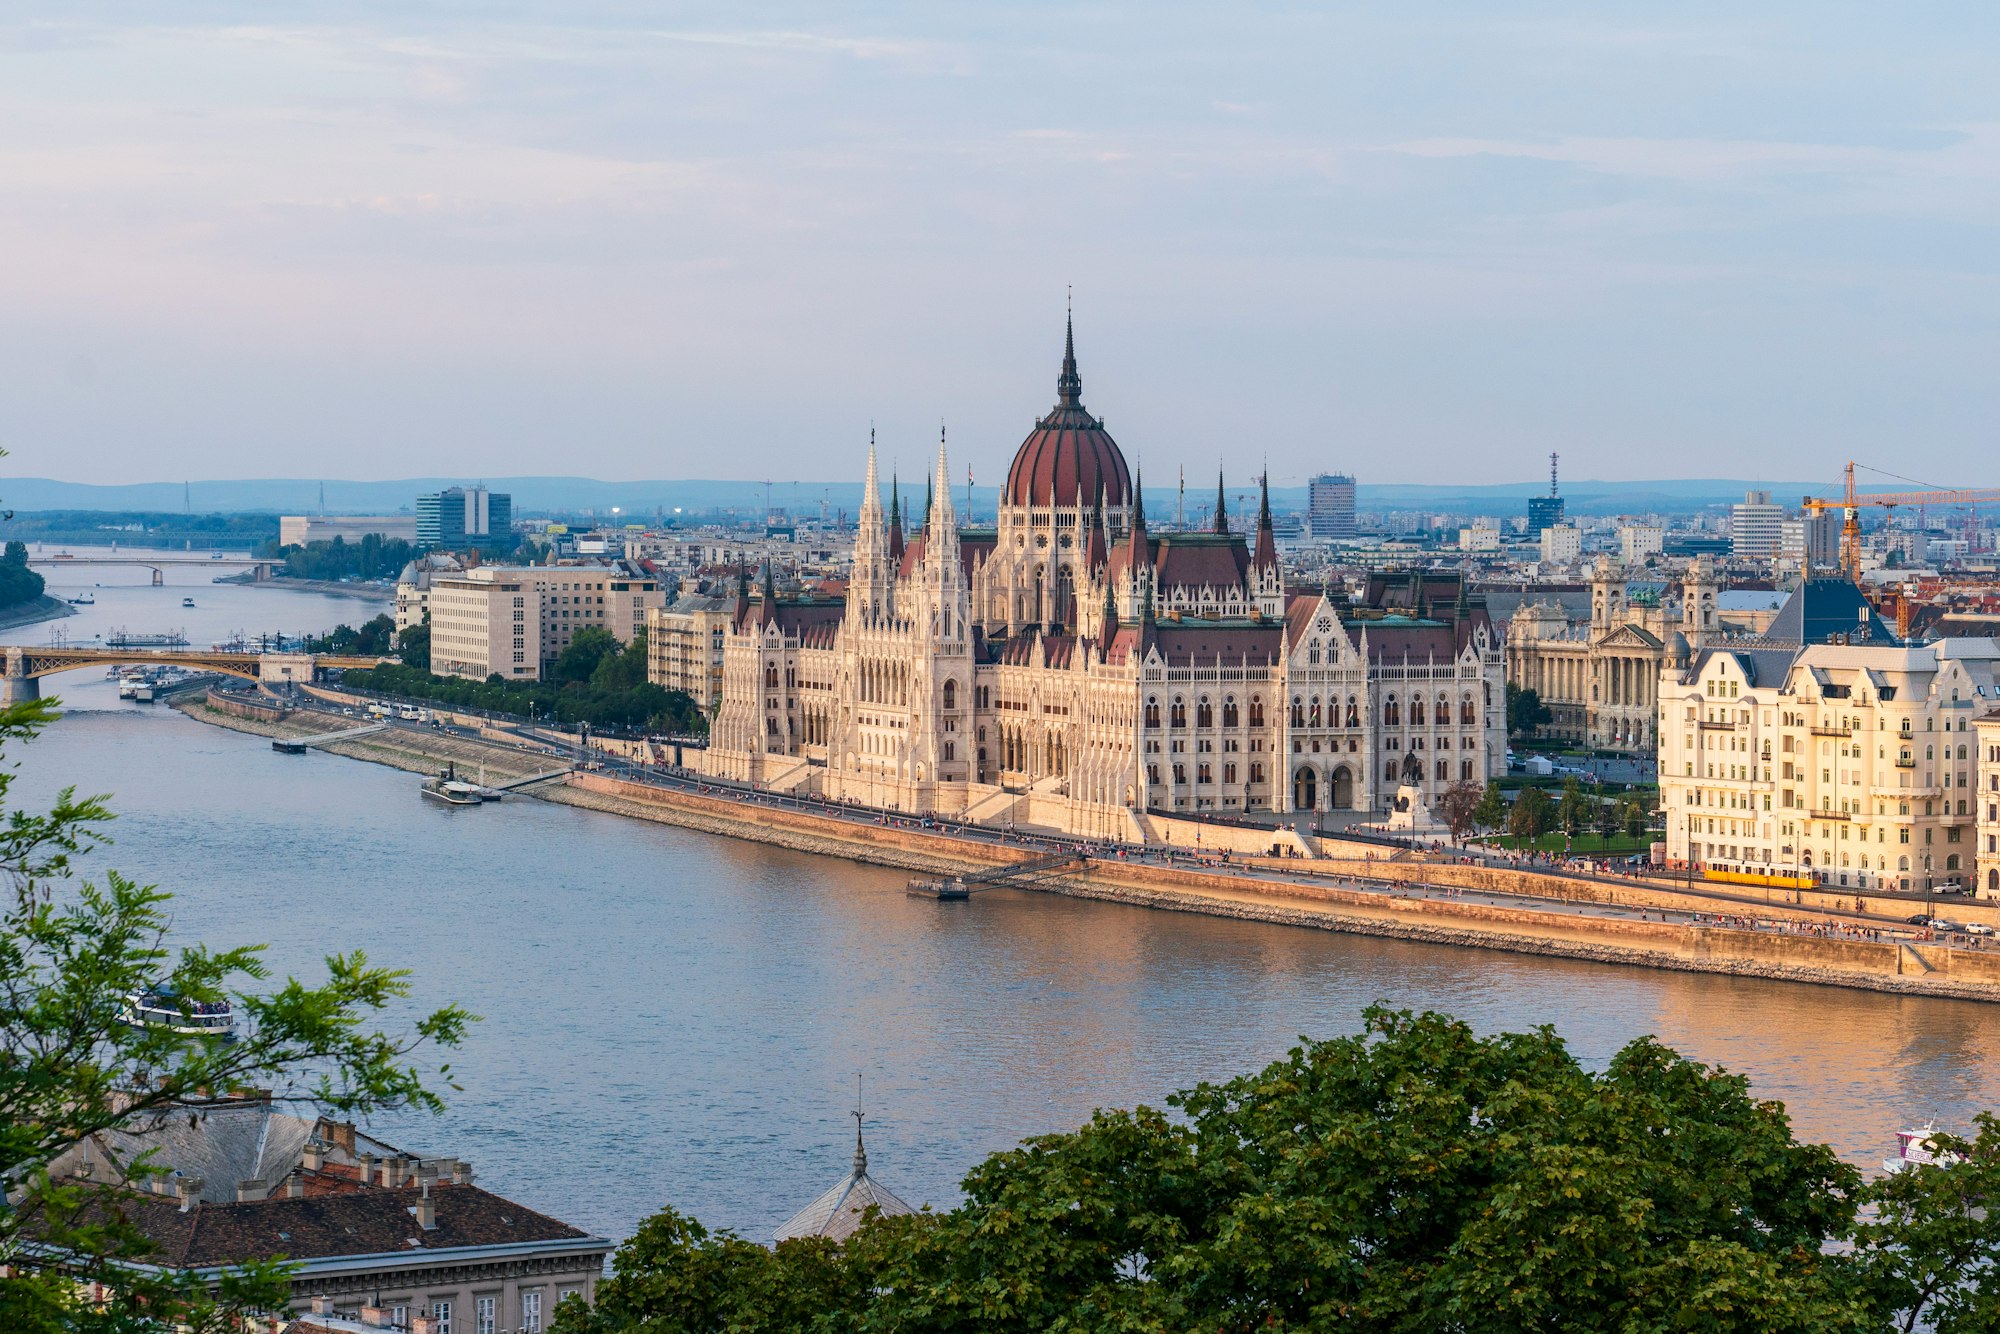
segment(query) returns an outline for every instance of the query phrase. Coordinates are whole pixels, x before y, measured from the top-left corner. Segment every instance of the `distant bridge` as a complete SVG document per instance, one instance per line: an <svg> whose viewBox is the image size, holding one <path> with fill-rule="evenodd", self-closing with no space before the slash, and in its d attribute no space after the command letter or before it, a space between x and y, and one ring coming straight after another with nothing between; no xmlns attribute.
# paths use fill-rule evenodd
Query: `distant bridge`
<svg viewBox="0 0 2000 1334"><path fill-rule="evenodd" d="M90 647L6 647L0 650L4 657L4 675L0 675L0 705L40 697L40 677L92 666L178 666L194 671L215 672L258 682L309 684L325 670L375 667L386 659L376 656L318 655L303 653L252 653L215 650Z"/></svg>
<svg viewBox="0 0 2000 1334"><path fill-rule="evenodd" d="M193 565L213 568L219 566L250 567L255 582L270 580L274 566L284 564L282 559L233 554L199 555L192 553L150 552L138 551L73 555L66 553L31 554L28 564L46 569L58 569L87 566L125 566L151 569L154 586L164 585L164 568L168 566Z"/></svg>

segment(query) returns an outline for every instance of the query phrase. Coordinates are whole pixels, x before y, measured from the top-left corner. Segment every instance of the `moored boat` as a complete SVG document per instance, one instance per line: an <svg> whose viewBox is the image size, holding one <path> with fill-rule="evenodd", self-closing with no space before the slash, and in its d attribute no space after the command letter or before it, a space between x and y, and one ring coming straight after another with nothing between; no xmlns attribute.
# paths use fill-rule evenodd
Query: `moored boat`
<svg viewBox="0 0 2000 1334"><path fill-rule="evenodd" d="M1927 1122L1922 1128L1899 1131L1897 1135L1899 1154L1897 1158L1882 1161L1885 1172L1894 1173L1906 1170L1913 1166L1935 1165L1946 1166L1962 1161L1958 1154L1936 1149L1932 1138L1936 1132L1934 1124Z"/></svg>
<svg viewBox="0 0 2000 1334"><path fill-rule="evenodd" d="M970 887L962 877L914 878L906 883L906 894L948 901L969 899Z"/></svg>
<svg viewBox="0 0 2000 1334"><path fill-rule="evenodd" d="M120 1021L132 1027L162 1029L184 1035L231 1039L236 1035L233 1008L228 1001L202 1002L179 997L169 985L162 983L125 996L119 1015Z"/></svg>

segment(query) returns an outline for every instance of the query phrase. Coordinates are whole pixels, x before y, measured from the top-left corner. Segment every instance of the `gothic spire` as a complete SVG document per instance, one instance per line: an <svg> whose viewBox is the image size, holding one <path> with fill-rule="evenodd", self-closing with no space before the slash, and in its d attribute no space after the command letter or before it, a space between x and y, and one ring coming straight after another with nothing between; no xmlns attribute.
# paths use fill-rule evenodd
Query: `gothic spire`
<svg viewBox="0 0 2000 1334"><path fill-rule="evenodd" d="M1275 570L1277 563L1274 528L1269 502L1268 485L1268 474L1260 475L1260 507L1255 539L1255 565L1259 568L1269 568Z"/></svg>
<svg viewBox="0 0 2000 1334"><path fill-rule="evenodd" d="M1222 469L1219 469L1217 498L1214 512L1213 531L1219 534L1229 533Z"/></svg>
<svg viewBox="0 0 2000 1334"><path fill-rule="evenodd" d="M1058 407L1081 407L1080 376L1078 372L1074 350L1073 329L1073 314L1066 311L1066 326L1065 349L1058 385Z"/></svg>

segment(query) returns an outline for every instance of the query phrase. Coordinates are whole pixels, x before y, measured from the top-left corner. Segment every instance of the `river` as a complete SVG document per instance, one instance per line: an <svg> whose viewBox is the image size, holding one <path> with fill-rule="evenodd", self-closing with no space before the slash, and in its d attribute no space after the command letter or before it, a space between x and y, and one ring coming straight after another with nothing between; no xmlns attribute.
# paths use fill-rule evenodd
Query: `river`
<svg viewBox="0 0 2000 1334"><path fill-rule="evenodd" d="M910 1202L953 1203L957 1179L988 1151L1198 1082L1245 1072L1281 1055L1300 1036L1352 1033L1369 1001L1452 1011L1486 1031L1553 1024L1583 1059L1597 1064L1640 1034L1751 1076L1756 1093L1788 1103L1800 1132L1873 1169L1911 1120L1967 1129L1972 1112L2000 1105L1994 1008L1968 1003L1456 949L1000 891L956 904L906 898L897 874L526 799L459 811L419 802L413 775L323 754L280 756L265 741L118 699L100 671L45 681L70 711L45 737L16 753L23 803L45 802L60 785L113 794L115 846L89 860L175 890L175 936L219 946L268 941L273 968L311 975L325 952L354 949L413 971L421 1004L456 1000L484 1016L454 1066L463 1088L442 1118L393 1117L375 1125L392 1144L471 1159L482 1185L616 1239L665 1203L760 1240L847 1169L856 1072L864 1075L871 1170ZM375 614L374 605L265 587L213 585L185 612L180 588L100 588L91 614L55 623L75 641L115 624L145 631L184 625L198 644L241 630L315 630Z"/></svg>

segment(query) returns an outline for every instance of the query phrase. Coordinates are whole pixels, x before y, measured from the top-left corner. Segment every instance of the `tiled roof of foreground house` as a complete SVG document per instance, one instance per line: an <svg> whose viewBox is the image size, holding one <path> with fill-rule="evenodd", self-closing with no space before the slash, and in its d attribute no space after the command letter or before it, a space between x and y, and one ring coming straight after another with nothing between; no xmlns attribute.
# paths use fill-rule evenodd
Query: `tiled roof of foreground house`
<svg viewBox="0 0 2000 1334"><path fill-rule="evenodd" d="M364 1189L347 1193L222 1203L197 1202L184 1210L174 1197L145 1194L129 1195L122 1205L128 1219L160 1248L156 1262L182 1268L206 1268L277 1256L300 1260L395 1253L415 1255L428 1250L569 1241L604 1243L581 1230L475 1186L444 1183L431 1186L428 1193L434 1226L426 1228L419 1217L424 1191L417 1186Z"/></svg>

